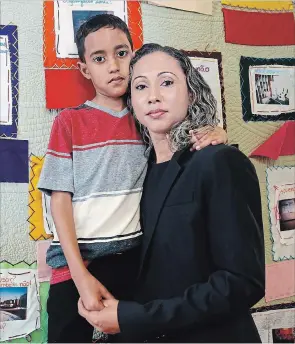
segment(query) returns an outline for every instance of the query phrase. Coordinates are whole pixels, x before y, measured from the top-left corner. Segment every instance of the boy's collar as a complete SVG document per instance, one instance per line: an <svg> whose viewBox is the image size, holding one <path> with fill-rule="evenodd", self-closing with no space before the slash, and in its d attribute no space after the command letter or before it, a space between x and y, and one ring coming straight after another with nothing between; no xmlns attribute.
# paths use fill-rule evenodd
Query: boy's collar
<svg viewBox="0 0 295 344"><path fill-rule="evenodd" d="M100 105L91 101L87 100L85 103L85 105L102 111L107 113L115 117L119 117L120 118L124 116L129 113L129 111L127 107L120 111L116 111L106 107Z"/></svg>

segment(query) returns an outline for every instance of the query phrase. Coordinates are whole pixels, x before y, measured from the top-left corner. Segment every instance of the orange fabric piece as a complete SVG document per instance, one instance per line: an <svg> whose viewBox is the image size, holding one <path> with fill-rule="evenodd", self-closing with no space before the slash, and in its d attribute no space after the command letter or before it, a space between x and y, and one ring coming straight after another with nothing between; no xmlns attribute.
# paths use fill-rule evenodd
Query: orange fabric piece
<svg viewBox="0 0 295 344"><path fill-rule="evenodd" d="M140 49L143 44L143 28L142 17L141 6L139 1L128 1L127 3L128 23L129 31L130 31L134 47L135 51L136 50Z"/></svg>

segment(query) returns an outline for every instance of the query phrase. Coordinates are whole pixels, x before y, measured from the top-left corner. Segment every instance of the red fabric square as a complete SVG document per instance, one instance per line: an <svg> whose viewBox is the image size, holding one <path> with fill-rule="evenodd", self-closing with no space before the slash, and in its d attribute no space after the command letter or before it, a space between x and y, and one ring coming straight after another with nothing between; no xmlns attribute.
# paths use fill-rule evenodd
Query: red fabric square
<svg viewBox="0 0 295 344"><path fill-rule="evenodd" d="M87 100L92 100L95 96L95 90L91 81L83 77L80 71L75 69L45 69L46 93L46 109L58 109L77 106L83 103Z"/></svg>
<svg viewBox="0 0 295 344"><path fill-rule="evenodd" d="M244 45L263 46L272 46L295 45L295 22L293 12L280 13L250 12L223 8L225 31L225 42Z"/></svg>

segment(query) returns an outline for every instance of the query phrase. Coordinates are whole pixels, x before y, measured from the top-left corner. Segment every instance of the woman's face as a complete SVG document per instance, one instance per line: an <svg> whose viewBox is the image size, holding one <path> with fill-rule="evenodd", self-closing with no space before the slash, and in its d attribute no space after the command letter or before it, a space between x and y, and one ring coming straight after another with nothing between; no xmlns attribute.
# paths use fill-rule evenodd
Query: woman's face
<svg viewBox="0 0 295 344"><path fill-rule="evenodd" d="M148 128L150 134L166 134L171 128L175 124L183 120L187 114L189 103L189 97L186 78L182 69L177 60L165 53L161 52L155 52L141 58L134 66L131 84L131 101L136 117L141 124Z"/></svg>

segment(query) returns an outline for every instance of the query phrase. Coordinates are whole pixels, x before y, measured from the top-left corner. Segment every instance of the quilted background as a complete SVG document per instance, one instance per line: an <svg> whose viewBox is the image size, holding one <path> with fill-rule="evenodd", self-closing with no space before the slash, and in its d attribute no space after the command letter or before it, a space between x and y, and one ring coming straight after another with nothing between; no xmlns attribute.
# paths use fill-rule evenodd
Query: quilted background
<svg viewBox="0 0 295 344"><path fill-rule="evenodd" d="M255 47L226 44L224 40L223 20L220 1L214 1L213 16L209 16L157 7L143 3L142 8L144 32L144 42L155 42L187 50L214 51L222 52L228 134L230 143L237 143L244 153L248 154L278 129L282 122L253 122L245 123L242 119L239 73L239 60L241 55L266 58L275 57L295 57L294 46L270 47ZM50 129L55 113L45 110L45 90L42 46L43 40L42 19L42 0L0 0L0 24L17 24L19 39L19 117L18 138L29 140L29 152L37 156L44 155L49 137ZM0 188L0 260L6 260L13 264L23 260L30 263L36 260L36 243L29 238L28 207L28 184L5 184L1 183ZM291 156L281 158L273 162L262 159L252 159L256 167L261 186L266 248L266 263L272 263L270 235L266 193L265 170L267 166L276 165L295 165L295 157ZM291 298L274 302L269 304L286 302L295 299Z"/></svg>

